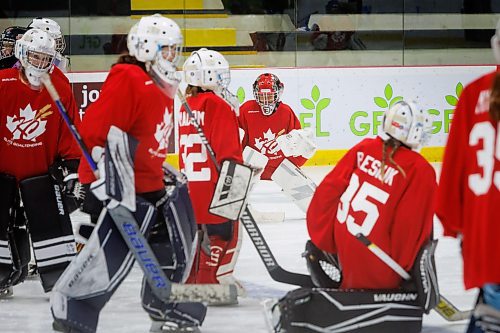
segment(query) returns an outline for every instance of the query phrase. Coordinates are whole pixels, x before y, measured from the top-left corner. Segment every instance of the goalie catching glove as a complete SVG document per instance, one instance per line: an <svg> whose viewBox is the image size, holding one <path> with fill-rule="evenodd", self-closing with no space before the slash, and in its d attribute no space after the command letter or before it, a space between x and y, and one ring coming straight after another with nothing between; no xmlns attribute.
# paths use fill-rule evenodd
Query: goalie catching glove
<svg viewBox="0 0 500 333"><path fill-rule="evenodd" d="M288 157L291 156L295 157L300 156L308 159L313 156L317 148L313 138L314 134L310 128L305 129L294 129L285 135L278 136L276 140L284 155Z"/></svg>

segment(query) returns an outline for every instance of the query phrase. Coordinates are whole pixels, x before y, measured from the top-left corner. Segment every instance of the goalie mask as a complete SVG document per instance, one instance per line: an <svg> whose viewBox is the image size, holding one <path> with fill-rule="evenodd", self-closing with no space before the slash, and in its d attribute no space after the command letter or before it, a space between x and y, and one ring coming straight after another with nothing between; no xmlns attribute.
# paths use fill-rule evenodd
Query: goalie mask
<svg viewBox="0 0 500 333"><path fill-rule="evenodd" d="M222 54L216 51L215 51L202 48L193 52L184 63L183 68L186 83L190 85L199 87L206 90L219 91L226 90L231 80L230 73L229 64Z"/></svg>
<svg viewBox="0 0 500 333"><path fill-rule="evenodd" d="M24 72L30 84L33 88L38 89L41 85L41 76L51 70L55 57L57 53L55 49L55 41L48 33L36 28L27 31L20 39L16 41L15 48L15 55L20 61Z"/></svg>
<svg viewBox="0 0 500 333"><path fill-rule="evenodd" d="M157 14L150 16L144 17L131 28L127 38L127 45L130 55L135 57L139 61L145 63L149 73L157 86L168 96L174 98L180 80L176 74L176 67L181 55L183 43L183 39L181 31L178 25L172 20Z"/></svg>
<svg viewBox="0 0 500 333"><path fill-rule="evenodd" d="M14 56L14 47L17 40L21 38L28 29L23 27L16 26L12 26L5 29L0 37L0 59L2 59Z"/></svg>
<svg viewBox="0 0 500 333"><path fill-rule="evenodd" d="M273 114L279 101L284 88L283 84L276 75L269 73L266 73L259 75L253 85L253 91L254 97L258 104L260 105L262 113L267 116Z"/></svg>
<svg viewBox="0 0 500 333"><path fill-rule="evenodd" d="M61 31L59 24L55 21L47 18L38 17L34 19L28 26L28 28L36 28L46 32L55 40L56 46L55 48L57 52L62 54L66 47L64 36Z"/></svg>
<svg viewBox="0 0 500 333"><path fill-rule="evenodd" d="M399 141L412 149L417 149L425 144L430 135L431 124L427 113L413 102L400 101L396 103L384 113L383 128L384 132L393 138Z"/></svg>

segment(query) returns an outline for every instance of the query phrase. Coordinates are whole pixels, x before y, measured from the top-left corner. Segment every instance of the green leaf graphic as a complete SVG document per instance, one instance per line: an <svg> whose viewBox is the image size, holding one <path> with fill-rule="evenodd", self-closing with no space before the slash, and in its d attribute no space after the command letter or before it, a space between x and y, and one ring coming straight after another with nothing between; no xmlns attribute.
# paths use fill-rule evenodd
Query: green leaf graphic
<svg viewBox="0 0 500 333"><path fill-rule="evenodd" d="M301 103L303 107L309 110L314 110L315 108L314 104L311 100L304 98L305 99L301 99Z"/></svg>
<svg viewBox="0 0 500 333"><path fill-rule="evenodd" d="M244 102L245 98L245 92L243 88L241 87L239 87L237 91L237 96L240 104L242 104Z"/></svg>
<svg viewBox="0 0 500 333"><path fill-rule="evenodd" d="M393 94L393 90L390 84L387 84L385 88L384 93L386 100L390 100L391 99Z"/></svg>
<svg viewBox="0 0 500 333"><path fill-rule="evenodd" d="M387 102L384 98L380 97L375 97L374 100L375 104L381 108L387 108L388 106Z"/></svg>
<svg viewBox="0 0 500 333"><path fill-rule="evenodd" d="M397 96L395 97L390 101L389 106L390 107L391 107L396 103L403 100L403 97L401 96Z"/></svg>
<svg viewBox="0 0 500 333"><path fill-rule="evenodd" d="M311 96L314 102L317 102L320 96L320 92L319 88L315 85L312 89L311 94Z"/></svg>
<svg viewBox="0 0 500 333"><path fill-rule="evenodd" d="M460 97L461 94L463 89L463 86L461 82L459 82L456 87L456 96L459 97Z"/></svg>
<svg viewBox="0 0 500 333"><path fill-rule="evenodd" d="M330 103L331 99L329 98L324 98L320 100L316 107L316 109L318 112L326 108Z"/></svg>
<svg viewBox="0 0 500 333"><path fill-rule="evenodd" d="M445 98L449 105L454 106L456 106L458 102L458 100L455 96L451 95L446 95L446 97Z"/></svg>

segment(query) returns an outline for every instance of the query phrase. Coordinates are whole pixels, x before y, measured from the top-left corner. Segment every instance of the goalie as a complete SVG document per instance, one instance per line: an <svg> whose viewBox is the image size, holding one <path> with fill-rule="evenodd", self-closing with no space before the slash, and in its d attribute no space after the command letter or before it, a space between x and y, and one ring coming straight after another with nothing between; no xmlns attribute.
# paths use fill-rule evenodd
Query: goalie
<svg viewBox="0 0 500 333"><path fill-rule="evenodd" d="M333 325L350 332L420 332L423 311L429 311L436 303L438 293L433 258L434 244L431 240L434 213L433 196L437 186L434 168L415 150L425 141L429 120L424 111L412 103L398 102L385 113L383 129L387 138L367 138L349 150L318 187L307 212L307 224L311 241L307 244L305 254L308 268L314 284L322 288L334 288L313 290L300 289L289 294L279 302L281 328L318 326L322 328ZM406 281L387 264L379 259L363 244L357 239L356 234L362 234L374 241L407 272L412 272L412 280ZM322 312L313 313L312 309L325 309L329 316ZM288 332L299 332L291 328ZM301 303L298 299L308 300ZM382 319L392 317L390 321Z"/></svg>
<svg viewBox="0 0 500 333"><path fill-rule="evenodd" d="M260 161L265 159L263 171L259 178L263 180L274 180L296 204L305 212L316 186L308 177L303 174L300 168L307 160L313 156L316 150L312 131L308 129L302 129L299 121L291 108L280 100L284 89L284 85L275 74L265 73L258 76L253 85L254 100L247 101L240 108L240 113L238 119L239 125L243 134L242 143L246 163L254 166L256 160ZM248 159L255 156L255 160Z"/></svg>

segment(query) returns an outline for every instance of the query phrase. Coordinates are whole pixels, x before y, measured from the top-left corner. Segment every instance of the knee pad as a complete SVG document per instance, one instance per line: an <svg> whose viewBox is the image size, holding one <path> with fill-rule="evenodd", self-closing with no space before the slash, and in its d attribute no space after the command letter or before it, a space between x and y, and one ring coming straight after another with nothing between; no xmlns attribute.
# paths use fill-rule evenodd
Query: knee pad
<svg viewBox="0 0 500 333"><path fill-rule="evenodd" d="M28 229L30 233L35 257L43 287L46 292L50 291L57 280L69 263L74 257L76 253L75 241L70 218L62 197L59 185L57 185L49 175L43 175L26 179L20 182L21 195L23 202L28 223Z"/></svg>
<svg viewBox="0 0 500 333"><path fill-rule="evenodd" d="M197 227L191 202L188 191L187 185L179 182L167 189L168 199L162 207L162 211L168 233L168 238L170 242L174 259L176 274L181 275L181 279L175 282L184 282L192 266L195 254L197 244Z"/></svg>

